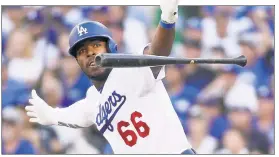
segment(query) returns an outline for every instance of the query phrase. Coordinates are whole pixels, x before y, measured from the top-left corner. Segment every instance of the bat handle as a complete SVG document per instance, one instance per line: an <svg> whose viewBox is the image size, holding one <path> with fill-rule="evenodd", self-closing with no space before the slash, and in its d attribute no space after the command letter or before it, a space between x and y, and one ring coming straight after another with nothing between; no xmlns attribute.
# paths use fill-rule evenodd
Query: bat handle
<svg viewBox="0 0 279 157"><path fill-rule="evenodd" d="M236 59L236 64L242 67L244 67L247 63L247 58L243 55L240 56L234 59Z"/></svg>
<svg viewBox="0 0 279 157"><path fill-rule="evenodd" d="M101 65L102 59L103 58L102 54L99 54L95 56L95 64L97 65Z"/></svg>

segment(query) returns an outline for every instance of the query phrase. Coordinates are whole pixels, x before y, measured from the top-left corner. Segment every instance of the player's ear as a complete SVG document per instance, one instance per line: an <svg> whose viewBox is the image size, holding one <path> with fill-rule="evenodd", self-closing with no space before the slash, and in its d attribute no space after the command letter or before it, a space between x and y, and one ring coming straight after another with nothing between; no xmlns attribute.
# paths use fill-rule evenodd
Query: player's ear
<svg viewBox="0 0 279 157"><path fill-rule="evenodd" d="M75 56L75 58L77 62L77 63L81 68L81 65L80 64L77 56Z"/></svg>

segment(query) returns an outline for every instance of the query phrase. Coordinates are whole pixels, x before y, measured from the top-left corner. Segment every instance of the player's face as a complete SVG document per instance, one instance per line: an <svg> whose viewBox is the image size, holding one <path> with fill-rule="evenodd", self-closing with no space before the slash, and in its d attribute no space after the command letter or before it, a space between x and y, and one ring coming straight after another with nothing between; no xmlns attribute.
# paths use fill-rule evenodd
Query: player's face
<svg viewBox="0 0 279 157"><path fill-rule="evenodd" d="M86 75L92 79L98 80L102 80L106 79L109 73L109 70L107 69L101 68L96 66L94 60L96 55L102 53L107 53L106 42L101 40L93 40L89 41L85 41L77 50L77 56L76 56L78 63L83 71L87 74Z"/></svg>

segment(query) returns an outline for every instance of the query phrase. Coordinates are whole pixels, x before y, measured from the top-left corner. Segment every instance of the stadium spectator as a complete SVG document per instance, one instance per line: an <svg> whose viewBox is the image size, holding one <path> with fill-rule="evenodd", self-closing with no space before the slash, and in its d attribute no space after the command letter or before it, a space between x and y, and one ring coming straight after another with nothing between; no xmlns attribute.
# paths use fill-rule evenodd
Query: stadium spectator
<svg viewBox="0 0 279 157"><path fill-rule="evenodd" d="M37 153L32 143L28 140L21 136L21 135L23 120L20 113L19 109L18 109L14 107L8 107L2 110L2 116L2 154L35 154Z"/></svg>
<svg viewBox="0 0 279 157"><path fill-rule="evenodd" d="M236 37L231 35L236 35L231 33L233 28L233 23L231 17L230 19L230 14L228 11L221 7L221 9L219 6L219 9L215 8L214 11L214 16L210 17L204 19L202 23L203 35L202 33L203 52L202 56L209 57L211 56L210 51L211 48L215 46L220 45L225 48L226 55L229 56L237 56L239 53Z"/></svg>
<svg viewBox="0 0 279 157"><path fill-rule="evenodd" d="M39 154L43 153L41 145L42 146L40 142L40 138L41 138L39 134L38 130L36 130L33 124L29 122L29 119L25 112L24 107L22 106L20 106L19 111L20 116L23 122L20 133L22 137L29 141L30 141L34 148L37 152Z"/></svg>
<svg viewBox="0 0 279 157"><path fill-rule="evenodd" d="M119 52L124 53L128 53L127 50L127 46L125 42L123 36L124 38L124 28L123 21L119 21L115 22L111 22L106 26L111 30L113 39L114 39L117 44L118 48L117 48Z"/></svg>
<svg viewBox="0 0 279 157"><path fill-rule="evenodd" d="M88 20L97 21L105 25L108 25L109 23L109 7L107 6L93 6L89 8L88 9L87 15L88 19Z"/></svg>
<svg viewBox="0 0 279 157"><path fill-rule="evenodd" d="M184 37L190 39L198 41L201 41L202 37L202 24L201 19L196 17L197 18L193 18L186 20L185 24L185 28L183 34L184 32Z"/></svg>
<svg viewBox="0 0 279 157"><path fill-rule="evenodd" d="M217 154L249 154L249 151L247 147L247 140L244 134L240 130L236 129L230 129L225 132L225 134L223 140L222 139L223 148L216 151Z"/></svg>
<svg viewBox="0 0 279 157"><path fill-rule="evenodd" d="M182 71L183 76L185 79L185 85L188 85L193 87L199 90L200 91L209 83L216 77L216 74L210 69L201 65L193 64L183 65L183 73ZM184 56L182 57L189 58L199 58L201 54L201 44L199 41L191 39L185 39L184 42Z"/></svg>
<svg viewBox="0 0 279 157"><path fill-rule="evenodd" d="M1 73L2 75L1 80L2 90L2 109L8 106L15 106L27 104L28 102L29 97L30 89L27 85L23 83L10 78L9 76L8 78L8 73L7 68L8 64L7 60L3 60L5 61L2 61Z"/></svg>
<svg viewBox="0 0 279 157"><path fill-rule="evenodd" d="M188 137L189 141L198 154L212 154L218 146L218 140L209 134L209 127L206 118L203 114L200 107L198 106L194 106L188 111L190 112L189 115L188 124L189 130Z"/></svg>
<svg viewBox="0 0 279 157"><path fill-rule="evenodd" d="M167 67L166 72L166 77L165 81L164 81L169 94L175 110L179 117L182 124L186 127L184 124L186 123L188 109L195 103L195 98L198 94L198 90L193 87L189 86L184 86L184 79L180 69L177 66L171 65ZM186 133L187 132L187 128L185 128Z"/></svg>
<svg viewBox="0 0 279 157"><path fill-rule="evenodd" d="M259 109L257 113L257 115L255 119L254 129L256 129L265 134L268 138L270 145L270 151L274 146L274 135L275 117L274 113L275 109L274 104L274 99L272 94L268 87L260 87L262 88L258 89L258 99Z"/></svg>
<svg viewBox="0 0 279 157"><path fill-rule="evenodd" d="M50 71L45 71L42 77L42 80L40 90L41 88L40 92L43 98L46 102L46 103L55 108L56 107L61 107L62 100L64 95L63 88L61 81L56 78L54 74Z"/></svg>
<svg viewBox="0 0 279 157"><path fill-rule="evenodd" d="M82 9L77 7L71 6L56 6L58 7L53 7L51 8L52 16L53 16L60 19L61 22L67 26L71 26L72 27L80 22L82 22L84 20L84 16L81 10Z"/></svg>
<svg viewBox="0 0 279 157"><path fill-rule="evenodd" d="M31 35L27 31L26 29L18 29L13 31L13 32L9 38L7 44L6 55L9 61L8 70L8 77L15 80L26 84L31 87L35 85L39 78L43 70L43 64L40 59L38 59L35 55L34 45L34 41Z"/></svg>
<svg viewBox="0 0 279 157"><path fill-rule="evenodd" d="M3 26L2 31L4 36L10 35L10 34L13 30L18 28L22 26L22 22L26 14L26 13L22 6L7 6L3 8L4 10L2 17L2 22L6 24L4 25Z"/></svg>
<svg viewBox="0 0 279 157"><path fill-rule="evenodd" d="M30 32L33 38L34 42L34 48L33 52L34 57L42 63L46 68L51 69L55 68L55 64L52 64L58 62L59 56L58 50L56 46L50 42L49 42L47 37L46 34L47 30L47 26L49 22L47 18L45 17L44 16L43 11L39 10L37 10L28 13L26 23L27 21L27 28L28 32Z"/></svg>
<svg viewBox="0 0 279 157"><path fill-rule="evenodd" d="M71 32L62 31L64 32L61 32L58 38L58 46L57 46L60 52L60 58L62 58L66 56L69 56L68 49L69 51L69 46L68 41L69 33Z"/></svg>
<svg viewBox="0 0 279 157"><path fill-rule="evenodd" d="M87 89L90 87L91 83L84 73L83 73L78 65L75 60L75 59L69 56L65 56L67 57L62 58L60 62L60 69L59 76L62 82L62 84L64 92L64 97L62 101L62 107L66 107L85 97Z"/></svg>
<svg viewBox="0 0 279 157"><path fill-rule="evenodd" d="M230 127L239 129L240 130L244 133L247 138L247 146L250 152L251 151L257 151L261 153L262 154L266 154L269 152L270 144L266 135L257 130L253 129L252 126L253 115L258 111L257 100L253 100L257 98L254 90L254 96L253 93L253 88L246 86L243 84L235 87L229 92L227 97L225 101L228 111L229 123ZM240 94L241 95L245 95L245 98L239 99ZM252 103L257 103L255 104Z"/></svg>
<svg viewBox="0 0 279 157"><path fill-rule="evenodd" d="M202 114L205 118L206 119L210 135L219 140L221 140L223 136L224 133L228 127L228 121L225 113L224 112L224 108L222 100L222 98L218 97L212 97L210 98L199 98L198 103L196 103L200 106Z"/></svg>

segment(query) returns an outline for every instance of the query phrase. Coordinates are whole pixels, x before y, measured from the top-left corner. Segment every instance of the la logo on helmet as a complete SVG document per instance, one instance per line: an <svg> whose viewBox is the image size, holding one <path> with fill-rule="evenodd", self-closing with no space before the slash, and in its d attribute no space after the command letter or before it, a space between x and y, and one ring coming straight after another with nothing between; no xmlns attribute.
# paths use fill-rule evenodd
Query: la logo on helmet
<svg viewBox="0 0 279 157"><path fill-rule="evenodd" d="M77 27L79 36L81 36L88 33L87 30L88 29L81 26L79 26Z"/></svg>

